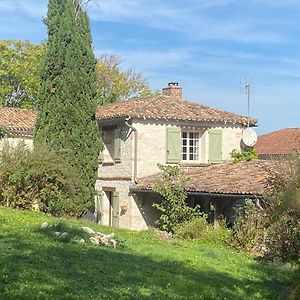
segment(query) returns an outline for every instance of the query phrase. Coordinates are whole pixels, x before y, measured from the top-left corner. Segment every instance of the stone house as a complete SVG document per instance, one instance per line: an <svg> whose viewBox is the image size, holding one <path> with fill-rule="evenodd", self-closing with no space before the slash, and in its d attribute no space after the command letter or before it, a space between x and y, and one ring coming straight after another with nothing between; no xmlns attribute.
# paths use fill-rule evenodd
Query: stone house
<svg viewBox="0 0 300 300"><path fill-rule="evenodd" d="M176 83L169 83L160 95L149 97L131 99L127 101L99 107L96 113L96 117L104 143L104 149L99 157L98 178L96 182L96 190L97 194L96 207L98 222L104 225L115 226L136 230L145 229L153 225L158 216L157 212L152 206L153 202L159 201L159 196L151 191L151 178L159 172L157 164L177 164L182 168L191 172L198 170L198 175L203 173L212 172L214 165L230 160L230 152L234 149L240 150L241 137L243 130L247 124L247 118L242 116L186 101L182 99L182 88ZM211 199L211 192L197 190L189 192L189 200L192 204L200 201L208 210L212 200L217 208L219 202ZM230 195L241 196L251 196L241 188L241 193L236 193L230 184L228 192L217 193L220 198ZM250 126L256 126L256 120L250 118ZM214 181L213 174L209 177ZM211 165L211 169L206 168Z"/></svg>
<svg viewBox="0 0 300 300"><path fill-rule="evenodd" d="M9 107L0 107L0 127L7 131L8 135L0 140L0 146L6 141L13 145L15 145L21 141L25 143L29 148L33 148L33 141L32 137L35 124L36 116L36 112L32 110L28 109L24 109Z"/></svg>
<svg viewBox="0 0 300 300"><path fill-rule="evenodd" d="M153 202L160 201L159 195L155 194L152 189L153 185L159 176L157 164L179 165L190 179L187 187L189 205L200 204L202 209L209 214L210 218L216 222L220 214L226 215L236 201L247 198L261 199L267 187L267 174L271 162L256 161L233 164L229 162L232 149L240 149L241 138L243 129L247 126L247 118L242 116L186 101L182 99L182 89L175 83L170 83L163 91L161 95L132 99L127 101L99 107L96 113L96 118L99 124L99 133L103 137L105 148L99 154L98 176L95 187L97 196L95 197L96 219L100 224L138 230L144 229L155 225L154 221L159 217L158 212L152 206ZM33 145L32 136L36 118L36 112L32 110L15 108L0 108L0 127L8 129L10 136L0 140L0 145L5 139L14 144L23 140L31 149ZM256 126L256 120L250 118L250 126Z"/></svg>

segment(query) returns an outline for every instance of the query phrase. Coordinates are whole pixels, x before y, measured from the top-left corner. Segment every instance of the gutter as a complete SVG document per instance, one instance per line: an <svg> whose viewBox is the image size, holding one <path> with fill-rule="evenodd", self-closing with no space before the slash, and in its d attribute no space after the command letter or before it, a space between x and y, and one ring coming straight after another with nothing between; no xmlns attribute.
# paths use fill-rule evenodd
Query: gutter
<svg viewBox="0 0 300 300"><path fill-rule="evenodd" d="M133 178L135 183L137 183L137 159L138 141L138 134L137 129L128 123L128 121L132 118L130 117L126 118L125 119L125 125L133 131L134 131L134 173Z"/></svg>

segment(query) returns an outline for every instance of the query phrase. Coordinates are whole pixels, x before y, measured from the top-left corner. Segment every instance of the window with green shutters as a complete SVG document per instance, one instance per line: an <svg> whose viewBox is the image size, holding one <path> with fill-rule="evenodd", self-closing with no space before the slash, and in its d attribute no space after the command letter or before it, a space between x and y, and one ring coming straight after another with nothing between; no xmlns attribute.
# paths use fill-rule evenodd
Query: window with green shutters
<svg viewBox="0 0 300 300"><path fill-rule="evenodd" d="M181 129L179 128L167 128L166 135L166 159L167 163L179 163L181 159Z"/></svg>
<svg viewBox="0 0 300 300"><path fill-rule="evenodd" d="M119 227L119 213L120 207L119 192L113 192L112 197L112 227Z"/></svg>
<svg viewBox="0 0 300 300"><path fill-rule="evenodd" d="M222 130L211 129L210 131L209 129L209 162L212 163L218 163L222 162Z"/></svg>
<svg viewBox="0 0 300 300"><path fill-rule="evenodd" d="M121 136L122 132L120 128L118 127L113 126L109 127L103 127L101 131L103 141L104 145L104 150L100 153L99 158L99 162L106 163L120 163L121 161Z"/></svg>

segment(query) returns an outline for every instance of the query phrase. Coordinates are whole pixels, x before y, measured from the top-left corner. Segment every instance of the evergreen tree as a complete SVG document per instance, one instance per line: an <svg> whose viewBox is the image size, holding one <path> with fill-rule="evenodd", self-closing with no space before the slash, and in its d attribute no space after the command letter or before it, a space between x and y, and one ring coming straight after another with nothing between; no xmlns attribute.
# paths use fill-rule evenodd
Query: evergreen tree
<svg viewBox="0 0 300 300"><path fill-rule="evenodd" d="M91 46L92 42L87 14L81 9L79 0L49 0L47 17L45 21L48 28L48 38L46 51L41 66L41 83L37 99L38 114L35 132L35 144L44 144L53 149L66 160L78 175L88 190L81 198L81 213L92 203L98 154L100 147L100 139L95 119L97 88L97 81L95 69L96 61Z"/></svg>

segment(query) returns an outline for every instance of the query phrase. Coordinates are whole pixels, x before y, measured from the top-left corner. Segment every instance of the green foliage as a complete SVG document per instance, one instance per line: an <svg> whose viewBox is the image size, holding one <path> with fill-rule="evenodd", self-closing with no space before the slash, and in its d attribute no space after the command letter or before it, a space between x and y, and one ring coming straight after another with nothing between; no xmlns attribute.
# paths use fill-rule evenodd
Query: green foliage
<svg viewBox="0 0 300 300"><path fill-rule="evenodd" d="M276 220L274 220L268 229L266 237L266 246L268 250L267 254L269 258L274 259L280 260L285 262L289 262L293 261L300 262L300 215L295 213L295 211L288 209L288 210L280 214Z"/></svg>
<svg viewBox="0 0 300 300"><path fill-rule="evenodd" d="M102 55L98 60L96 68L97 75L98 81L98 86L99 104L113 103L113 102L126 100L129 98L134 97L149 96L153 94L146 80L142 78L141 74L137 73L132 69L122 71L120 65L122 61L120 57L113 55Z"/></svg>
<svg viewBox="0 0 300 300"><path fill-rule="evenodd" d="M26 40L25 41L15 40L2 40L0 43L0 100L2 105L6 106L31 107L34 105L39 84L40 83L38 73L38 65L41 57L44 51L44 45L35 45Z"/></svg>
<svg viewBox="0 0 300 300"><path fill-rule="evenodd" d="M93 204L94 187L98 157L100 149L100 140L97 124L95 120L95 113L97 105L97 81L95 68L96 62L91 45L91 37L88 18L85 12L78 5L77 1L69 0L64 1L56 0L50 0L48 6L48 14L45 22L48 28L48 39L45 54L42 60L41 71L41 84L38 95L38 113L35 132L35 145L46 145L59 154L74 171L87 188L87 192L81 196L84 207Z"/></svg>
<svg viewBox="0 0 300 300"><path fill-rule="evenodd" d="M252 200L248 199L245 203L245 205L237 208L235 222L233 227L234 233L234 237L233 242L236 247L242 249L249 251L253 251L264 254L265 250L265 240L266 228L268 224L269 219L269 215L266 211L262 210L254 204Z"/></svg>
<svg viewBox="0 0 300 300"><path fill-rule="evenodd" d="M195 241L183 240L163 241L158 239L152 231L137 232L128 230L114 229L117 237L126 241L126 247L122 249L101 248L87 243L83 244L67 243L60 238L54 239L51 231L48 235L39 229L43 222L50 224L63 222L62 230L69 231L68 227L75 228L81 226L87 226L104 233L111 233L111 228L81 221L56 219L39 212L27 212L4 208L0 208L0 299L99 299L103 300L122 299L138 300L163 299L170 300L193 299L198 300L202 299L269 300L288 298L293 286L300 283L299 272L271 264L262 263L254 257L222 246ZM296 300L299 294L294 292Z"/></svg>
<svg viewBox="0 0 300 300"><path fill-rule="evenodd" d="M178 166L165 166L158 164L159 169L163 172L163 176L162 180L156 183L153 190L158 193L163 197L162 201L159 203L154 203L153 206L161 212L161 216L157 222L158 227L162 230L169 232L174 232L175 228L177 225L190 220L198 214L198 207L193 208L188 206L186 202L187 197L187 193L185 189L188 178L185 176Z"/></svg>
<svg viewBox="0 0 300 300"><path fill-rule="evenodd" d="M279 209L284 210L291 209L300 210L300 153L291 156L288 161L279 167L282 172L273 172L269 178L271 186L272 184L274 194L273 201L275 201Z"/></svg>
<svg viewBox="0 0 300 300"><path fill-rule="evenodd" d="M204 242L222 244L229 245L231 241L231 236L232 234L230 230L226 228L225 222L221 222L220 226L215 229L213 225L207 222L207 215L202 214L182 224L178 225L175 229L175 236L181 238L187 239L200 240Z"/></svg>
<svg viewBox="0 0 300 300"><path fill-rule="evenodd" d="M293 209L282 210L282 208L278 204L270 203L262 211L249 200L245 206L238 211L234 226L234 235L233 244L237 247L249 251L254 252L268 259L286 262L300 262L300 226L299 213Z"/></svg>
<svg viewBox="0 0 300 300"><path fill-rule="evenodd" d="M240 162L244 160L248 160L257 159L258 157L256 153L254 148L250 147L249 149L249 147L244 149L241 151L237 151L239 150L233 149L230 153L232 160L233 158L234 163L236 163Z"/></svg>
<svg viewBox="0 0 300 300"><path fill-rule="evenodd" d="M6 137L10 137L10 135L11 135L9 130L5 127L0 125L0 139L2 139Z"/></svg>
<svg viewBox="0 0 300 300"><path fill-rule="evenodd" d="M271 199L273 204L270 211L270 225L268 228L266 238L266 245L268 250L267 254L270 258L285 261L300 261L300 200L300 155L296 153L290 157L288 162L283 163L277 167L281 172L276 171L270 174L270 182L273 188L274 195Z"/></svg>
<svg viewBox="0 0 300 300"><path fill-rule="evenodd" d="M45 148L35 147L33 151L29 150L23 142L14 147L5 142L0 153L0 165L1 169L0 176L0 204L8 207L31 210L38 206L41 211L57 216L61 216L65 215L72 216L79 216L87 209L81 201L79 196L84 192L84 188L80 183L80 179L76 177L72 169L53 152Z"/></svg>
<svg viewBox="0 0 300 300"><path fill-rule="evenodd" d="M45 53L47 45L43 44L32 44L26 40L2 40L0 43L0 100L3 106L14 106L26 108L37 107L37 95L39 86L41 82L39 74L39 67L42 58ZM124 70L121 69L122 60L119 56L113 55L102 55L97 60L96 66L97 88L97 104L103 104L126 100L132 97L149 96L155 94L151 90L147 81L143 78L141 74L137 73L131 68Z"/></svg>

